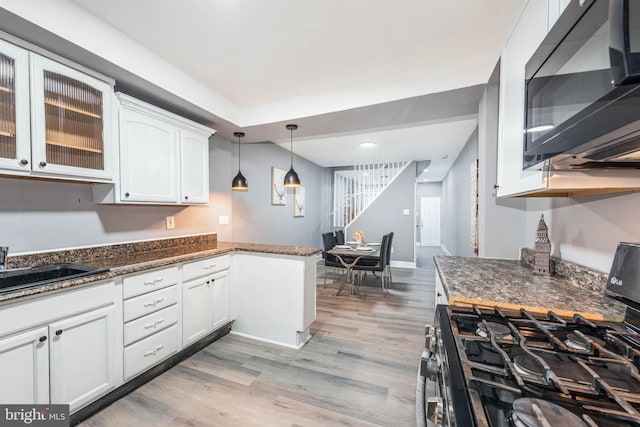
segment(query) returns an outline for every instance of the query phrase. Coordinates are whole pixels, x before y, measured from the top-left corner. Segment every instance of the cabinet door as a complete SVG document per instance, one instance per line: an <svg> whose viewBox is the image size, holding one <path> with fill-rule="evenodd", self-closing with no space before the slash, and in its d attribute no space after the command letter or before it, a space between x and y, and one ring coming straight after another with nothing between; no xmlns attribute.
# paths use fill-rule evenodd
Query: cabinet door
<svg viewBox="0 0 640 427"><path fill-rule="evenodd" d="M211 294L212 308L211 310L212 314L212 331L226 324L230 319L230 295L228 270L215 274L211 283L212 295Z"/></svg>
<svg viewBox="0 0 640 427"><path fill-rule="evenodd" d="M498 196L508 196L542 188L543 171L523 171L523 139L524 123L525 67L526 63L537 48L547 32L547 1L530 0L527 4L514 29L503 48L501 63L499 127L497 178Z"/></svg>
<svg viewBox="0 0 640 427"><path fill-rule="evenodd" d="M25 50L0 40L0 169L6 170L10 173L29 174L31 164L29 103L28 54Z"/></svg>
<svg viewBox="0 0 640 427"><path fill-rule="evenodd" d="M122 108L120 114L120 158L121 174L120 197L122 202L159 202L178 203L177 180L177 160L178 134L176 126L140 112Z"/></svg>
<svg viewBox="0 0 640 427"><path fill-rule="evenodd" d="M49 403L49 368L48 331L46 326L6 338L0 338L0 391L0 403L5 404L44 404Z"/></svg>
<svg viewBox="0 0 640 427"><path fill-rule="evenodd" d="M31 112L33 123L33 161L32 170L34 174L47 174L71 176L81 178L97 178L101 181L109 181L112 177L112 140L111 105L112 89L108 84L56 62L31 53L30 57L31 73Z"/></svg>
<svg viewBox="0 0 640 427"><path fill-rule="evenodd" d="M183 348L196 341L207 334L211 329L211 281L209 277L205 277L184 283L183 288Z"/></svg>
<svg viewBox="0 0 640 427"><path fill-rule="evenodd" d="M188 131L184 130L181 133L181 156L180 160L181 168L181 203L186 204L209 204L209 152L208 137Z"/></svg>
<svg viewBox="0 0 640 427"><path fill-rule="evenodd" d="M51 403L60 404L69 404L71 413L114 388L118 385L118 375L115 370L117 359L123 355L118 353L116 342L118 324L122 329L122 323L115 316L116 311L114 305L52 323L49 327L50 345L51 393Z"/></svg>

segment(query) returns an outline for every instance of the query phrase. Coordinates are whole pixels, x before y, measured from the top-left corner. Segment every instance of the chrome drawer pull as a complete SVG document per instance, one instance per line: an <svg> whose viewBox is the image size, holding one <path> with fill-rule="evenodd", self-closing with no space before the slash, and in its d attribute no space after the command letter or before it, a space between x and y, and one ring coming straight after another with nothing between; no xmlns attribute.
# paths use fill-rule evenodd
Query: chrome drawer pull
<svg viewBox="0 0 640 427"><path fill-rule="evenodd" d="M211 264L213 265L204 266L203 269L208 270L212 269L216 267L216 264Z"/></svg>
<svg viewBox="0 0 640 427"><path fill-rule="evenodd" d="M150 323L144 326L144 329L154 329L159 325L164 322L164 319L159 319L152 323Z"/></svg>
<svg viewBox="0 0 640 427"><path fill-rule="evenodd" d="M164 348L164 345L159 345L155 347L154 350L146 352L142 355L145 357L152 356L154 356L160 351Z"/></svg>
<svg viewBox="0 0 640 427"><path fill-rule="evenodd" d="M165 279L163 278L157 278L151 281L145 281L142 283L146 286L154 286L159 283L163 281Z"/></svg>
<svg viewBox="0 0 640 427"><path fill-rule="evenodd" d="M153 301L154 302L146 303L144 305L144 307L154 307L158 305L158 304L163 302L164 300L164 298L159 298Z"/></svg>

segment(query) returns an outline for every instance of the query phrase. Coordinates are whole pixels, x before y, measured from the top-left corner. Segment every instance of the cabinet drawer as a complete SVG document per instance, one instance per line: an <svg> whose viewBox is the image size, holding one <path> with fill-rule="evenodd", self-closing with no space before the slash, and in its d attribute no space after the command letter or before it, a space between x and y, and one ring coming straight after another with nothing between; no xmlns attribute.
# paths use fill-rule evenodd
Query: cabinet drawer
<svg viewBox="0 0 640 427"><path fill-rule="evenodd" d="M124 373L126 381L170 356L178 351L179 345L178 324L174 325L149 337L142 340L125 348L124 353Z"/></svg>
<svg viewBox="0 0 640 427"><path fill-rule="evenodd" d="M229 254L220 256L192 262L183 265L183 281L187 281L196 278L205 276L229 268L230 260Z"/></svg>
<svg viewBox="0 0 640 427"><path fill-rule="evenodd" d="M159 331L167 328L177 323L179 315L178 304L173 305L130 322L126 323L124 327L124 345L126 346Z"/></svg>
<svg viewBox="0 0 640 427"><path fill-rule="evenodd" d="M139 318L150 313L156 312L161 309L172 305L178 302L178 286L176 285L163 289L143 295L124 301L124 322Z"/></svg>
<svg viewBox="0 0 640 427"><path fill-rule="evenodd" d="M123 295L124 299L130 298L135 296L140 295L173 285L178 283L178 271L177 267L172 267L170 268L166 268L153 270L131 276L128 276L123 279Z"/></svg>

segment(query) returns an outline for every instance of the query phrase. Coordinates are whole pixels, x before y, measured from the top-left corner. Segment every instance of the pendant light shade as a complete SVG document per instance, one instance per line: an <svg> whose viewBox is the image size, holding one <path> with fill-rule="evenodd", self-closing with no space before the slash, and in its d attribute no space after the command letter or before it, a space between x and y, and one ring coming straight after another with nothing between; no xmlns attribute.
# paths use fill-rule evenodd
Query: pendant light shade
<svg viewBox="0 0 640 427"><path fill-rule="evenodd" d="M295 124L287 124L286 127L291 133L291 164L290 169L287 173L284 178L284 187L300 187L301 183L298 175L293 168L293 131L299 127Z"/></svg>
<svg viewBox="0 0 640 427"><path fill-rule="evenodd" d="M232 190L243 191L248 190L248 182L246 178L242 174L240 168L240 154L241 146L240 139L246 135L242 132L234 132L234 136L238 137L238 173L234 178L232 182Z"/></svg>

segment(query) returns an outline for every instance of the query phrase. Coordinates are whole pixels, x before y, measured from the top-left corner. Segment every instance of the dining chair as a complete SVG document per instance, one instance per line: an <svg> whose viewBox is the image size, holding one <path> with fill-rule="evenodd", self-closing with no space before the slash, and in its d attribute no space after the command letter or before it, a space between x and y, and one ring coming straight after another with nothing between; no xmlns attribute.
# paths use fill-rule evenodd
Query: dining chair
<svg viewBox="0 0 640 427"><path fill-rule="evenodd" d="M386 295L387 290L386 285L387 278L386 275L388 271L387 267L388 263L387 258L389 252L388 248L389 242L389 234L385 234L382 238L380 253L380 257L377 259L375 264L371 265L361 264L360 262L354 266L354 270L360 273L365 272L380 272L381 285L383 290L383 295ZM366 258L360 261L368 261Z"/></svg>
<svg viewBox="0 0 640 427"><path fill-rule="evenodd" d="M336 244L339 245L343 245L345 244L344 229L340 229L335 231L335 236Z"/></svg>
<svg viewBox="0 0 640 427"><path fill-rule="evenodd" d="M330 232L322 234L324 249L323 255L324 259L325 270L324 277L324 288L328 287L327 286L327 272L328 268L333 267L334 275L334 282L336 279L336 274L337 268L345 268L335 256L327 253L331 249L336 245L336 242L334 234Z"/></svg>
<svg viewBox="0 0 640 427"><path fill-rule="evenodd" d="M386 268L389 281L387 285L389 289L392 287L393 283L391 270L390 263L391 265L392 243L394 235L394 232L391 232L387 235L389 236L388 240L387 251L387 259L386 257L387 263Z"/></svg>

